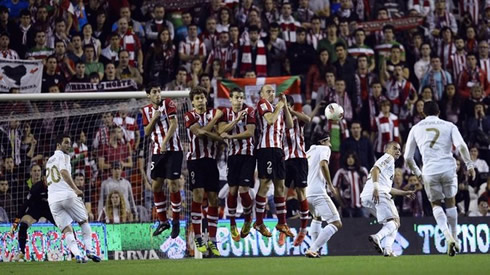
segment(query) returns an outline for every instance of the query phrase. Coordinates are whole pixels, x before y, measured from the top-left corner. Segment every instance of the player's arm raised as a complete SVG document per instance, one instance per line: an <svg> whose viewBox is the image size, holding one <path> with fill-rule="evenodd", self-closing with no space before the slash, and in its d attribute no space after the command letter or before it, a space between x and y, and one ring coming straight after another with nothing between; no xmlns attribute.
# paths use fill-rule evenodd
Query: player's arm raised
<svg viewBox="0 0 490 275"><path fill-rule="evenodd" d="M298 119L306 124L310 123L311 119L311 117L301 112L298 112L293 109L294 108L289 108L290 113L298 118Z"/></svg>
<svg viewBox="0 0 490 275"><path fill-rule="evenodd" d="M474 181L476 177L476 173L474 169L474 166L471 160L468 148L456 126L454 126L451 132L451 136L453 143L456 148L461 154L461 156L468 170L468 174L471 178L473 182Z"/></svg>
<svg viewBox="0 0 490 275"><path fill-rule="evenodd" d="M236 125L243 117L246 113L247 111L245 110L241 110L243 111L240 111L237 117L232 121L228 123L227 123L223 121L219 122L218 127L218 134L222 135L220 134L226 133L232 130Z"/></svg>
<svg viewBox="0 0 490 275"><path fill-rule="evenodd" d="M285 104L281 99L276 106L276 110L275 108L274 112L268 112L264 114L264 118L266 119L268 125L273 125L277 120L279 116L281 110L285 105Z"/></svg>
<svg viewBox="0 0 490 275"><path fill-rule="evenodd" d="M243 132L235 135L227 135L226 137L230 139L246 139L251 137L254 136L255 128L255 124L247 124L246 131Z"/></svg>
<svg viewBox="0 0 490 275"><path fill-rule="evenodd" d="M165 151L166 150L166 146L169 140L170 139L172 138L177 128L178 122L177 117L175 116L169 119L169 128L167 133L164 138L162 142L161 149L161 151Z"/></svg>
<svg viewBox="0 0 490 275"><path fill-rule="evenodd" d="M207 137L213 140L218 141L223 141L223 138L217 134L216 133L205 130L204 127L199 127L199 124L195 123L194 123L189 129L193 134L200 138L205 137Z"/></svg>
<svg viewBox="0 0 490 275"><path fill-rule="evenodd" d="M286 128L293 128L294 126L292 117L289 106L288 107L286 97L283 93L281 99L283 101L285 105L284 112L285 116L285 120Z"/></svg>
<svg viewBox="0 0 490 275"><path fill-rule="evenodd" d="M422 174L421 171L417 165L414 160L414 154L416 150L416 146L417 146L414 138L414 134L413 127L412 129L409 133L407 140L404 157L410 169L417 177L421 177Z"/></svg>
<svg viewBox="0 0 490 275"><path fill-rule="evenodd" d="M213 131L216 124L220 119L223 115L223 113L221 110L217 109L216 108L216 112L214 116L208 124L200 128L203 130L208 131L206 132L211 132Z"/></svg>
<svg viewBox="0 0 490 275"><path fill-rule="evenodd" d="M153 115L153 116L148 124L144 128L144 132L146 136L149 136L152 132L154 128L156 123L160 118L161 113L160 110L156 110Z"/></svg>

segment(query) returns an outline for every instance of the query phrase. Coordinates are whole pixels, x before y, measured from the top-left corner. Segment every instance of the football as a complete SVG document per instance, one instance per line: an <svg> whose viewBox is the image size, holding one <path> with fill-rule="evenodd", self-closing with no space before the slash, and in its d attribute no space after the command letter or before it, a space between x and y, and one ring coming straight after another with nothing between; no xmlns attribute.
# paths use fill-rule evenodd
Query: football
<svg viewBox="0 0 490 275"><path fill-rule="evenodd" d="M343 117L344 111L342 106L341 106L336 103L330 103L325 109L325 115L328 120L338 121L342 119Z"/></svg>

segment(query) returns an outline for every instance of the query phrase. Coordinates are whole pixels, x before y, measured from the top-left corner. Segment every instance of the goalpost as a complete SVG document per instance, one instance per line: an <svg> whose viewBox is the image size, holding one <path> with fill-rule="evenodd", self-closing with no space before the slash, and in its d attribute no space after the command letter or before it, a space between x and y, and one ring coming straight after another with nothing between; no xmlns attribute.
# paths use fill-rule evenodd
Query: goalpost
<svg viewBox="0 0 490 275"><path fill-rule="evenodd" d="M38 94L0 94L0 163L3 173L0 178L6 180L9 186L8 192L12 198L11 204L6 206L7 221L12 221L21 206L31 186L45 175L44 170L45 163L55 150L55 137L64 132L72 137L73 149L71 155L73 177L78 176L85 194L86 205L89 210L92 221L105 221L100 214L105 207L126 208L127 214L124 220L145 222L157 220L153 210L153 194L150 188L149 167L151 163L150 139L144 135L140 111L142 107L148 105L149 101L144 91L131 91L129 92L113 92ZM134 199L125 200L121 198L119 206L112 204L108 193L101 197L101 183L112 175L112 166L117 162L123 166L123 178L130 182ZM190 108L189 91L162 91L162 98L171 97L178 107L179 133L185 155L189 144L184 125L184 115ZM183 196L182 219L187 219L189 215L190 195L188 191L186 162L184 160L182 175ZM116 125L123 130L112 130L112 143L118 143L117 148L106 145L111 143L111 125Z"/></svg>

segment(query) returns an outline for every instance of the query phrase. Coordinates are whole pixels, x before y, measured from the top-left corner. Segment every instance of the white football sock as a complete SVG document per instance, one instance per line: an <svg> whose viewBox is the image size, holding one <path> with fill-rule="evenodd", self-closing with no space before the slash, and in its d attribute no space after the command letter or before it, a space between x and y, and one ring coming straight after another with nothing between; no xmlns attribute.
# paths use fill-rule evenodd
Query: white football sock
<svg viewBox="0 0 490 275"><path fill-rule="evenodd" d="M321 230L321 228L322 222L317 220L313 219L310 225L309 232L310 237L311 235L311 240L313 244L317 238Z"/></svg>
<svg viewBox="0 0 490 275"><path fill-rule="evenodd" d="M392 220L383 225L382 229L377 233L375 234L378 238L380 241L385 237L390 234L394 231L398 230L397 229L396 223Z"/></svg>
<svg viewBox="0 0 490 275"><path fill-rule="evenodd" d="M323 228L315 241L310 248L311 251L317 252L319 248L325 244L332 236L334 234L338 231L337 227L331 224L329 224Z"/></svg>
<svg viewBox="0 0 490 275"><path fill-rule="evenodd" d="M85 250L90 250L88 251L92 252L92 233L91 228L88 222L86 222L81 225L81 228L83 237L83 241L85 246Z"/></svg>
<svg viewBox="0 0 490 275"><path fill-rule="evenodd" d="M65 240L70 251L76 256L81 256L81 254L76 241L74 237L73 232L69 232L65 233Z"/></svg>
<svg viewBox="0 0 490 275"><path fill-rule="evenodd" d="M385 251L390 252L392 252L392 247L396 237L398 230L395 229L392 233L387 235L385 238L385 245L384 247Z"/></svg>
<svg viewBox="0 0 490 275"><path fill-rule="evenodd" d="M442 207L440 206L434 206L433 209L433 215L435 219L437 224L441 230L444 234L447 241L452 241L453 239L449 231L448 225L447 222L447 217Z"/></svg>
<svg viewBox="0 0 490 275"><path fill-rule="evenodd" d="M450 231L454 240L457 240L457 222L458 214L457 207L452 207L454 208L446 208L447 221L448 221Z"/></svg>

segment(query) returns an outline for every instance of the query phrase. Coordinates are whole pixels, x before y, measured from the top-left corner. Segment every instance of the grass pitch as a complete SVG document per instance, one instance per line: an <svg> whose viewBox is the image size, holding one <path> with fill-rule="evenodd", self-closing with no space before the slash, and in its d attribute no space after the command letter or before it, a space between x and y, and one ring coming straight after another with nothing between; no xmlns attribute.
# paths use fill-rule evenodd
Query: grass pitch
<svg viewBox="0 0 490 275"><path fill-rule="evenodd" d="M19 263L0 263L0 274L81 274L85 275L102 274L202 274L295 274L303 275L316 274L421 274L488 274L490 256L486 255L459 255L451 258L445 255L402 256L395 258L385 258L381 256L325 256L319 259L310 259L303 257L236 258L167 260L123 261L105 261L98 263L77 264L73 262L41 262Z"/></svg>

